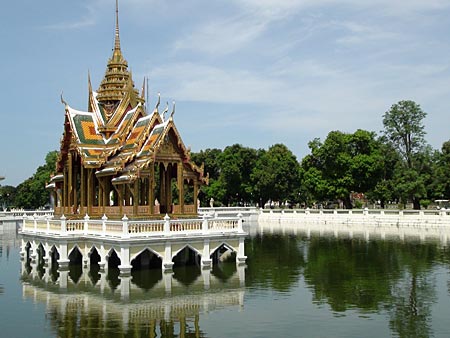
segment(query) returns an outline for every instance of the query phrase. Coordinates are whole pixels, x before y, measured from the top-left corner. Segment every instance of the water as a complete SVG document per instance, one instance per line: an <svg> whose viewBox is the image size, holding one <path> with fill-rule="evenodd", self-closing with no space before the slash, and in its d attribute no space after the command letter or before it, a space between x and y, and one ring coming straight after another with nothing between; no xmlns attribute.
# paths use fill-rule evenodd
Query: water
<svg viewBox="0 0 450 338"><path fill-rule="evenodd" d="M0 232L0 337L291 337L450 337L450 249L438 240L421 241L417 239L367 241L363 238L340 238L314 235L308 238L302 233L287 229L261 231L255 224L246 243L247 267L240 271L233 262L225 263L206 273L194 266L177 269L169 279L158 270L137 273L128 279L120 279L113 270L107 276L94 270L88 275L81 273L81 268L72 268L68 273L47 272L42 267L34 270L20 261L18 242L14 231Z"/></svg>

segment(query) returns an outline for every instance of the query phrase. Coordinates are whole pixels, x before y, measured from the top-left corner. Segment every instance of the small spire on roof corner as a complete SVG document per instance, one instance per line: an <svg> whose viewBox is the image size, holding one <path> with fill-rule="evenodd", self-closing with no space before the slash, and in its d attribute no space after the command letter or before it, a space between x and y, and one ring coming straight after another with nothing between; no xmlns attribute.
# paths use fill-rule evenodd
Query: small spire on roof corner
<svg viewBox="0 0 450 338"><path fill-rule="evenodd" d="M62 105L63 104L64 104L66 109L67 109L68 105L66 101L64 100L63 96L63 92L62 90L60 97Z"/></svg>
<svg viewBox="0 0 450 338"><path fill-rule="evenodd" d="M166 106L164 110L160 115L162 119L163 122L165 122L165 113L167 113L169 109L169 105L167 101L166 103Z"/></svg>
<svg viewBox="0 0 450 338"><path fill-rule="evenodd" d="M171 113L170 118L173 118L175 111L175 101L173 101L173 108Z"/></svg>
<svg viewBox="0 0 450 338"><path fill-rule="evenodd" d="M158 109L160 104L160 100L161 96L159 92L158 93L158 98L154 111L157 112L158 112Z"/></svg>

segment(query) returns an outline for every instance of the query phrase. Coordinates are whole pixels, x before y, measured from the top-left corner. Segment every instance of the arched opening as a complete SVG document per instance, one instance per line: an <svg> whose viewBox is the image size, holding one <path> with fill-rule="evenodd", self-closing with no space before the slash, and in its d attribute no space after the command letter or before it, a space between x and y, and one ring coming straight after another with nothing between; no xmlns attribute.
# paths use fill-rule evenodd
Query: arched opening
<svg viewBox="0 0 450 338"><path fill-rule="evenodd" d="M226 282L236 271L236 263L235 265L236 257L236 252L232 248L225 244L221 244L211 255L211 259L213 260L212 270L211 273L217 278L223 282Z"/></svg>
<svg viewBox="0 0 450 338"><path fill-rule="evenodd" d="M38 265L44 264L45 249L44 248L42 244L43 243L39 243L38 247L37 248L37 261Z"/></svg>
<svg viewBox="0 0 450 338"><path fill-rule="evenodd" d="M45 250L42 244L43 243L40 243L37 248L37 271L40 279L41 278L44 276L45 272L44 263L45 263L44 258L45 254Z"/></svg>
<svg viewBox="0 0 450 338"><path fill-rule="evenodd" d="M176 255L173 259L174 264L173 268L174 276L178 281L187 286L191 284L201 275L201 271L200 264L201 256L189 246L186 246L176 254Z"/></svg>
<svg viewBox="0 0 450 338"><path fill-rule="evenodd" d="M27 274L30 274L31 272L31 256L30 252L31 248L31 243L29 242L27 242L24 248L25 254L25 271L23 271Z"/></svg>
<svg viewBox="0 0 450 338"><path fill-rule="evenodd" d="M25 255L25 259L27 263L31 258L30 256L31 244L30 242L29 242L27 242L24 248L26 254Z"/></svg>
<svg viewBox="0 0 450 338"><path fill-rule="evenodd" d="M157 255L153 252L148 249L146 249L143 251L131 261L132 269L131 274L132 278L131 282L137 286L145 291L148 291L154 287L162 278L162 272L161 268L162 264L162 259Z"/></svg>
<svg viewBox="0 0 450 338"><path fill-rule="evenodd" d="M96 285L97 283L100 279L100 267L99 263L101 259L100 255L95 247L93 247L90 252L89 254L90 268L88 275L93 285Z"/></svg>
<svg viewBox="0 0 450 338"><path fill-rule="evenodd" d="M70 262L69 267L69 276L74 283L77 284L81 277L82 273L82 255L78 247L76 245L71 252L68 257Z"/></svg>
<svg viewBox="0 0 450 338"><path fill-rule="evenodd" d="M108 259L108 272L107 279L110 286L112 290L115 290L120 284L120 282L119 278L120 272L118 267L121 263L121 261L116 252L113 248L110 252Z"/></svg>
<svg viewBox="0 0 450 338"><path fill-rule="evenodd" d="M69 258L68 256L71 265L80 265L81 267L82 261L82 255L78 247L76 246L75 246L69 255Z"/></svg>
<svg viewBox="0 0 450 338"><path fill-rule="evenodd" d="M160 257L153 252L148 249L146 249L143 251L131 261L131 264L134 270L155 269L159 269L162 265L162 261Z"/></svg>
<svg viewBox="0 0 450 338"><path fill-rule="evenodd" d="M230 247L227 244L223 243L211 254L210 258L212 259L213 263L213 264L217 264L227 262L235 261L236 257L236 252Z"/></svg>
<svg viewBox="0 0 450 338"><path fill-rule="evenodd" d="M58 268L59 266L58 261L60 257L59 253L54 245L53 245L49 251L50 260L51 260L50 274L53 282L55 282L57 281L59 277L59 273Z"/></svg>

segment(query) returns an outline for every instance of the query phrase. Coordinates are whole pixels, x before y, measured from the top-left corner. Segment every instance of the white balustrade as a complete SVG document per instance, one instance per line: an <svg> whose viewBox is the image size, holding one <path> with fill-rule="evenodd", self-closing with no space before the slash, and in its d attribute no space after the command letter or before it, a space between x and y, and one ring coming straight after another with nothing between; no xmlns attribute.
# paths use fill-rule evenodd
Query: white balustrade
<svg viewBox="0 0 450 338"><path fill-rule="evenodd" d="M70 236L90 236L113 237L124 239L146 237L150 237L190 235L194 236L218 233L243 233L242 224L242 214L239 213L238 217L213 217L210 215L203 215L202 218L192 219L172 219L167 215L161 220L130 220L126 215L120 220L111 220L105 215L99 220L92 219L87 215L81 219L67 219L63 214L60 219L55 219L47 217L44 218L36 215L23 217L22 233L44 233L49 235Z"/></svg>
<svg viewBox="0 0 450 338"><path fill-rule="evenodd" d="M312 209L307 209L296 212L282 212L270 209L260 209L259 221L276 221L286 223L297 223L320 224L361 225L369 225L428 228L437 227L450 230L450 220L449 211L445 209L437 210L403 210L381 209Z"/></svg>

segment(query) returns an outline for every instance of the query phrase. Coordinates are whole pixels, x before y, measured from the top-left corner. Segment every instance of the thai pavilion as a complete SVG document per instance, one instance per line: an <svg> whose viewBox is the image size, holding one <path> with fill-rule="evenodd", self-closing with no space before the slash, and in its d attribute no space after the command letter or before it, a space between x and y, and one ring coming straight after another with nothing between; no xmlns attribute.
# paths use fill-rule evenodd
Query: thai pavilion
<svg viewBox="0 0 450 338"><path fill-rule="evenodd" d="M55 215L64 215L68 217L81 217L87 214L91 217L119 218L125 215L130 218L158 218L167 213L177 217L193 216L197 214L197 198L200 185L208 183L208 177L204 176L203 169L195 165L190 158L190 150L186 148L174 123L175 104L170 115L167 108L159 112L159 99L153 111L149 113L145 105L145 80L141 93L135 88L127 62L123 57L120 45L117 2L116 0L116 18L115 37L113 53L107 64L106 72L97 91L93 91L89 75L88 80L89 95L87 112L76 110L70 106L60 97L65 106L65 119L59 157L56 164L56 171L48 186L52 191L55 204Z"/></svg>

